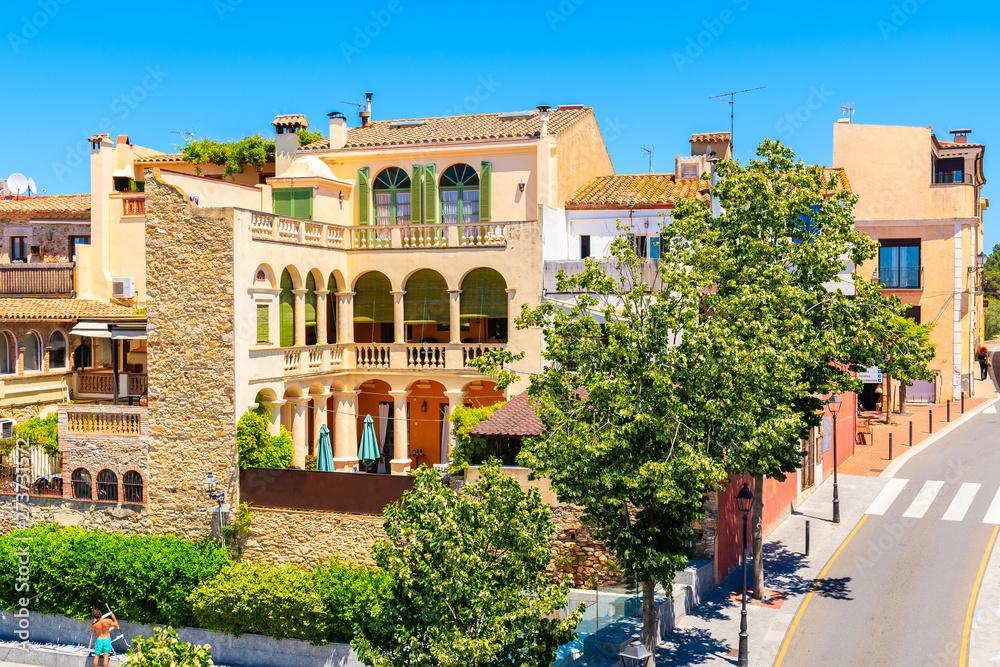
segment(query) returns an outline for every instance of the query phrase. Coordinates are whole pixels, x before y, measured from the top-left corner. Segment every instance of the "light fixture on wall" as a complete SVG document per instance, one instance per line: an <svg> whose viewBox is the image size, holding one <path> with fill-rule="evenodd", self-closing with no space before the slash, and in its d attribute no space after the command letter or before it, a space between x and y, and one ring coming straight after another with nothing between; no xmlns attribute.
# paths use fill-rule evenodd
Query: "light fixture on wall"
<svg viewBox="0 0 1000 667"><path fill-rule="evenodd" d="M518 184L518 188L520 192L524 192L526 186L526 182L522 179Z"/></svg>
<svg viewBox="0 0 1000 667"><path fill-rule="evenodd" d="M428 404L426 400L424 400L421 405L421 412L427 412L428 406Z"/></svg>
<svg viewBox="0 0 1000 667"><path fill-rule="evenodd" d="M338 192L339 200L341 203L344 201L344 195L343 191L340 191Z"/></svg>

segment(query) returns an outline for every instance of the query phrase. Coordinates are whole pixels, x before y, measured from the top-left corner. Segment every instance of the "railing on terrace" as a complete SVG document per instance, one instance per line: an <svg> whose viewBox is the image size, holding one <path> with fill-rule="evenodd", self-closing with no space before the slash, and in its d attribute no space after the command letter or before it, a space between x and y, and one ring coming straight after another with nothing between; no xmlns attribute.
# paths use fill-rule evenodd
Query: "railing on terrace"
<svg viewBox="0 0 1000 667"><path fill-rule="evenodd" d="M146 195L143 193L126 193L122 195L122 217L137 216L145 216L146 202Z"/></svg>
<svg viewBox="0 0 1000 667"><path fill-rule="evenodd" d="M65 416L66 433L70 435L106 435L124 437L139 437L147 434L148 424L147 417L148 413L146 407L114 406L78 404L59 405L60 423Z"/></svg>
<svg viewBox="0 0 1000 667"><path fill-rule="evenodd" d="M15 263L0 265L0 296L73 296L75 292L74 287L74 262L64 263L39 263L35 264Z"/></svg>
<svg viewBox="0 0 1000 667"><path fill-rule="evenodd" d="M324 345L318 346L287 348L283 349L283 369L285 375L293 375L303 373L313 373L339 370L343 368L343 348L338 345Z"/></svg>
<svg viewBox="0 0 1000 667"><path fill-rule="evenodd" d="M879 267L878 274L878 281L883 289L919 289L923 288L922 281L923 267Z"/></svg>
<svg viewBox="0 0 1000 667"><path fill-rule="evenodd" d="M50 455L38 445L29 445L26 450L16 450L16 439L0 440L0 452L0 494L28 493L28 495L62 497L62 459L60 454ZM29 480L28 484L23 483L25 479Z"/></svg>
<svg viewBox="0 0 1000 667"><path fill-rule="evenodd" d="M98 397L114 397L114 378L112 372L79 372L77 394ZM148 386L148 379L145 373L119 373L119 397L125 397L129 396L138 397L146 394Z"/></svg>
<svg viewBox="0 0 1000 667"><path fill-rule="evenodd" d="M381 515L387 505L400 500L404 492L411 490L414 484L414 477L406 475L371 474L348 472L325 472L287 469L249 468L240 471L240 501L252 503L256 507L306 510Z"/></svg>
<svg viewBox="0 0 1000 667"><path fill-rule="evenodd" d="M464 343L460 344L416 343L352 343L284 348L265 348L250 350L253 358L274 358L274 362L266 362L275 372L288 376L328 373L354 369L406 371L410 370L433 371L469 371L469 361L481 357L487 350L496 349L501 350L506 349L506 343Z"/></svg>
<svg viewBox="0 0 1000 667"><path fill-rule="evenodd" d="M973 174L967 173L959 169L954 171L938 171L934 172L933 184L973 184Z"/></svg>

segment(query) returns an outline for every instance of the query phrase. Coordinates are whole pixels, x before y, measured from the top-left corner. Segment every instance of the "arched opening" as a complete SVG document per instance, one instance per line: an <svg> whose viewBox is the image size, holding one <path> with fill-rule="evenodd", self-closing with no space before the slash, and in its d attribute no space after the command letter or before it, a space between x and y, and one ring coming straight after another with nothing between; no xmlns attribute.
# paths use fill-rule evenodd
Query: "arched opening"
<svg viewBox="0 0 1000 667"><path fill-rule="evenodd" d="M104 469L97 474L97 499L101 501L118 502L118 484L117 475L112 471L108 469Z"/></svg>
<svg viewBox="0 0 1000 667"><path fill-rule="evenodd" d="M48 366L50 370L67 368L67 343L65 335L60 331L55 331L50 335L48 347Z"/></svg>
<svg viewBox="0 0 1000 667"><path fill-rule="evenodd" d="M291 275L286 268L281 275L279 304L280 322L280 336L279 338L281 347L292 347L295 343L294 339L295 317L295 296L292 292L293 288L293 283Z"/></svg>
<svg viewBox="0 0 1000 667"><path fill-rule="evenodd" d="M317 310L316 283L313 273L309 273L306 278L305 311L305 345L316 345L318 340L317 335Z"/></svg>
<svg viewBox="0 0 1000 667"><path fill-rule="evenodd" d="M92 477L88 470L84 468L78 468L71 474L72 491L74 499L88 500L92 500Z"/></svg>
<svg viewBox="0 0 1000 667"><path fill-rule="evenodd" d="M123 476L123 487L124 503L143 503L143 480L141 474L135 471L126 471Z"/></svg>
<svg viewBox="0 0 1000 667"><path fill-rule="evenodd" d="M508 298L506 282L501 274L492 268L477 268L466 275L461 285L460 306L460 314L462 331L460 338L463 343L506 343L508 339Z"/></svg>
<svg viewBox="0 0 1000 667"><path fill-rule="evenodd" d="M442 174L440 181L440 190L442 222L446 224L471 223L479 223L479 176L475 169L467 164L459 163L450 166Z"/></svg>
<svg viewBox="0 0 1000 667"><path fill-rule="evenodd" d="M409 224L411 219L411 182L409 176L402 169L393 166L382 170L375 178L373 184L373 191L375 218L375 225L382 225Z"/></svg>
<svg viewBox="0 0 1000 667"><path fill-rule="evenodd" d="M389 384L381 380L369 380L361 385L358 394L357 436L359 447L363 436L366 416L371 415L380 454L379 460L367 466L359 462L359 470L374 473L391 473L390 461L395 457L394 397L389 393L391 388Z"/></svg>
<svg viewBox="0 0 1000 667"><path fill-rule="evenodd" d="M328 280L327 287L329 293L327 297L327 321L326 325L327 329L327 339L328 343L333 344L338 342L337 334L338 326L337 318L338 314L338 299L336 295L338 291L337 281L335 275L331 274Z"/></svg>
<svg viewBox="0 0 1000 667"><path fill-rule="evenodd" d="M446 421L449 402L444 393L446 388L436 381L421 380L412 384L407 399L407 406L409 433L409 451L414 469L421 464L433 465L447 460L449 445L447 438L448 430Z"/></svg>
<svg viewBox="0 0 1000 667"><path fill-rule="evenodd" d="M38 371L42 369L42 356L41 358L42 347L40 339L37 333L29 331L25 338L23 358L23 366L25 371Z"/></svg>
<svg viewBox="0 0 1000 667"><path fill-rule="evenodd" d="M437 272L430 269L421 269L410 276L405 285L404 306L404 322L406 326L406 342L437 343L447 343L450 339L450 302L445 279Z"/></svg>
<svg viewBox="0 0 1000 667"><path fill-rule="evenodd" d="M4 330L0 336L0 374L16 374L17 370L17 347L16 340L11 332Z"/></svg>
<svg viewBox="0 0 1000 667"><path fill-rule="evenodd" d="M390 343L394 342L394 312L390 281L382 272L372 271L362 275L357 281L355 288L354 307L354 338L355 342Z"/></svg>

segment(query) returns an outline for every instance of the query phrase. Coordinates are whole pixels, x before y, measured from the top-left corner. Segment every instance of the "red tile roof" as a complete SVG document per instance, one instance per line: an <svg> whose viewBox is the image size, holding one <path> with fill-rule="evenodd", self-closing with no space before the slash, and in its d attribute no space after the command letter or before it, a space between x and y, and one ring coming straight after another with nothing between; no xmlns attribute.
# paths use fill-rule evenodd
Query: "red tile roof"
<svg viewBox="0 0 1000 667"><path fill-rule="evenodd" d="M699 133L693 134L690 140L690 143L709 143L730 142L730 132L713 132L709 133Z"/></svg>
<svg viewBox="0 0 1000 667"><path fill-rule="evenodd" d="M944 148L955 148L978 147L984 147L984 144L978 143L971 143L973 142L965 143L956 142L938 141L939 145Z"/></svg>
<svg viewBox="0 0 1000 667"><path fill-rule="evenodd" d="M92 300L69 298L0 298L0 320L72 320L82 318L129 318L134 314L134 308Z"/></svg>
<svg viewBox="0 0 1000 667"><path fill-rule="evenodd" d="M471 430L472 434L487 436L491 435L500 436L536 436L542 434L543 424L530 403L527 392L522 392L513 398L505 405L494 413L492 417L481 422Z"/></svg>
<svg viewBox="0 0 1000 667"><path fill-rule="evenodd" d="M89 194L66 195L44 196L15 199L0 199L0 217L10 216L84 219L90 219L91 199Z"/></svg>
<svg viewBox="0 0 1000 667"><path fill-rule="evenodd" d="M137 157L133 160L135 164L149 164L172 163L183 162L185 161L183 153L179 153L165 154L161 153L142 157Z"/></svg>
<svg viewBox="0 0 1000 667"><path fill-rule="evenodd" d="M619 208L633 204L637 207L664 206L671 206L681 199L689 198L709 201L710 182L702 179L678 179L675 174L641 174L635 175L622 174L618 175L595 177L567 200L565 208Z"/></svg>

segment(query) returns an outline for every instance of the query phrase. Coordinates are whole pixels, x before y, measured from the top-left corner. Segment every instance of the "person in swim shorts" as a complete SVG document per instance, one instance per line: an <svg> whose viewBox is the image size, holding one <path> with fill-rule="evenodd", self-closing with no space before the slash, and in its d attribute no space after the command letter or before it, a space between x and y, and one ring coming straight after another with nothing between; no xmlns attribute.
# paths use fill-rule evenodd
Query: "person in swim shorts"
<svg viewBox="0 0 1000 667"><path fill-rule="evenodd" d="M110 627L119 628L119 623L112 612L109 619L104 619L99 610L95 609L92 612L92 632L96 633L97 637L94 649L94 667L98 667L98 659L100 655L104 654L104 659L103 663L104 667L108 667L112 648L110 633Z"/></svg>

